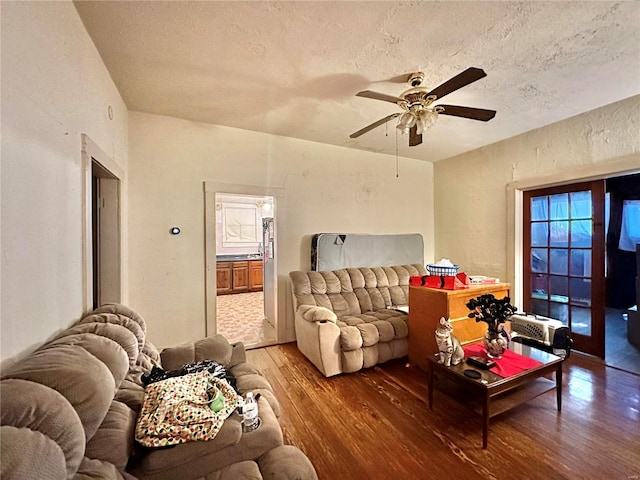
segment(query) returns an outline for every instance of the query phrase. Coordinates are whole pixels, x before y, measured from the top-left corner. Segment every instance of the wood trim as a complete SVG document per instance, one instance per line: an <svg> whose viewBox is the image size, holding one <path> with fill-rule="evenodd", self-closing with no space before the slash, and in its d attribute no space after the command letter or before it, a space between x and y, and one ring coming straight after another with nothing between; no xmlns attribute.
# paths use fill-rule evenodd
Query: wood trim
<svg viewBox="0 0 640 480"><path fill-rule="evenodd" d="M83 133L81 138L82 186L82 264L83 312L87 313L92 310L93 302L93 271L92 258L93 254L92 211L92 165L94 160L102 166L106 176L119 181L118 190L119 201L118 210L118 221L120 225L120 244L119 248L120 258L120 286L122 295L123 276L122 253L122 190L121 186L125 180L125 171L114 161L87 135Z"/></svg>
<svg viewBox="0 0 640 480"><path fill-rule="evenodd" d="M572 332L575 343L573 347L604 359L605 353L605 328L604 321L605 299L604 254L605 248L604 225L604 213L605 183L603 179L591 181L556 186L523 192L522 213L522 246L523 309L529 313L533 310L531 302L531 230L529 226L531 222L530 202L532 197L544 196L590 190L592 194L592 215L591 278L591 336L586 336Z"/></svg>

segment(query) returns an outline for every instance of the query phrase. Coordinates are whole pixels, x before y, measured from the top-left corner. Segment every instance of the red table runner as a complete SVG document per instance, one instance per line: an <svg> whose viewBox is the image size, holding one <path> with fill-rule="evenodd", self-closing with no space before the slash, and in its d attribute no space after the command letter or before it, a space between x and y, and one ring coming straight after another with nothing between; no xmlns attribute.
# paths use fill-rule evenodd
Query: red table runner
<svg viewBox="0 0 640 480"><path fill-rule="evenodd" d="M542 365L542 363L533 359L519 354L507 349L500 359L491 359L497 364L489 370L502 377L510 377L528 369ZM468 345L463 347L466 357L475 356L487 357L486 348L481 344Z"/></svg>

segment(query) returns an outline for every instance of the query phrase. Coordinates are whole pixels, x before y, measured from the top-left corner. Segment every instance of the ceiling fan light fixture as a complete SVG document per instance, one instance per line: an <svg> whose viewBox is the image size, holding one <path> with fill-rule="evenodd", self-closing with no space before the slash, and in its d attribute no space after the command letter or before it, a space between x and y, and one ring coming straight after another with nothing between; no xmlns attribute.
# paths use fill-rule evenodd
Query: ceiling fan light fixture
<svg viewBox="0 0 640 480"><path fill-rule="evenodd" d="M414 114L410 112L405 112L400 116L398 122L397 127L403 134L408 134L410 130L416 123L416 118Z"/></svg>
<svg viewBox="0 0 640 480"><path fill-rule="evenodd" d="M417 120L417 134L420 135L430 128L434 125L437 119L438 115L435 111L424 109L419 113Z"/></svg>

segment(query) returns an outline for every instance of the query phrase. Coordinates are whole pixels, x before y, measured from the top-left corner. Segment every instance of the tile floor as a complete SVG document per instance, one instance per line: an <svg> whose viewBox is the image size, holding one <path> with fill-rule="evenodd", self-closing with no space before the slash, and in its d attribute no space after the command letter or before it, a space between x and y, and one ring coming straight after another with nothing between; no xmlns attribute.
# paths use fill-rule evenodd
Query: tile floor
<svg viewBox="0 0 640 480"><path fill-rule="evenodd" d="M262 346L276 343L275 329L265 320L263 291L226 295L216 296L217 312L217 331L231 342L242 341L247 348Z"/></svg>
<svg viewBox="0 0 640 480"><path fill-rule="evenodd" d="M640 375L640 348L629 343L627 339L627 320L622 315L628 311L610 308L606 308L605 333L605 363L616 368Z"/></svg>

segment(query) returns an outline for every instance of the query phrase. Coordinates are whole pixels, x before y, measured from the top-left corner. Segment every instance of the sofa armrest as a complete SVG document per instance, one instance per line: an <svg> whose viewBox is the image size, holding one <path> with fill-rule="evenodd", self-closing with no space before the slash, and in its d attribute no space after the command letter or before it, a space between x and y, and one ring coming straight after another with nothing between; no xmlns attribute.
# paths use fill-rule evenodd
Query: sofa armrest
<svg viewBox="0 0 640 480"><path fill-rule="evenodd" d="M338 374L342 372L341 361L340 336L340 329L335 322L330 320L332 315L335 319L335 314L326 308L312 307L308 313L310 318L314 318L314 313L318 314L315 321L305 319L299 308L295 316L295 328L297 345L299 350L327 377Z"/></svg>
<svg viewBox="0 0 640 480"><path fill-rule="evenodd" d="M305 320L311 322L319 322L328 321L336 324L337 318L336 314L332 311L324 307L311 305L302 305L297 308L296 315Z"/></svg>
<svg viewBox="0 0 640 480"><path fill-rule="evenodd" d="M317 474L312 464L306 455L302 451L295 447L290 445L282 445L271 450L261 457L258 461L259 467L264 480L318 480Z"/></svg>
<svg viewBox="0 0 640 480"><path fill-rule="evenodd" d="M236 342L231 345L232 349L231 357L229 362L225 367L229 369L234 367L247 361L245 347L243 342Z"/></svg>

